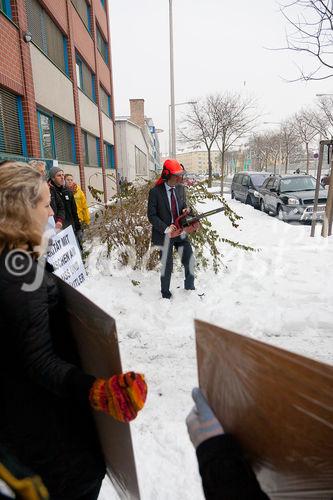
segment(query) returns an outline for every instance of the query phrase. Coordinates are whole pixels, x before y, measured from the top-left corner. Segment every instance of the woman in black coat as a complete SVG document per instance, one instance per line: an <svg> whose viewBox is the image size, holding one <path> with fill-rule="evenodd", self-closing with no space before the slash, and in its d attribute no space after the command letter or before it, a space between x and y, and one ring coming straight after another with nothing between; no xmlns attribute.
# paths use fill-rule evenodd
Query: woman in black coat
<svg viewBox="0 0 333 500"><path fill-rule="evenodd" d="M0 443L21 462L40 475L49 491L52 500L96 499L105 473L105 467L91 413L91 407L105 412L122 421L128 421L136 416L137 411L142 408L146 395L146 387L143 377L133 373L111 377L108 381L94 378L81 370L65 309L59 298L55 282L50 271L44 270L43 261L37 258L40 252L41 237L49 216L54 215L50 206L49 187L40 174L29 167L9 164L0 168L0 398L1 402L0 421ZM37 278L39 271L43 273L41 285Z"/></svg>

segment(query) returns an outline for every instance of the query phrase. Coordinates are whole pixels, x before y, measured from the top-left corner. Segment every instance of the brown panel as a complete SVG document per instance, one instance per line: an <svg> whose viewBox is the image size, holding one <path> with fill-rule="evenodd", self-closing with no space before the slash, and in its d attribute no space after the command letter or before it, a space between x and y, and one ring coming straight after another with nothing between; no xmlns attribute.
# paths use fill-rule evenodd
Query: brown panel
<svg viewBox="0 0 333 500"><path fill-rule="evenodd" d="M263 488L272 499L316 499L324 500L333 498L333 367L231 332L204 322L196 321L196 336L199 378L200 386L206 395L211 406L227 432L231 433L238 438L258 474L258 478Z"/></svg>
<svg viewBox="0 0 333 500"><path fill-rule="evenodd" d="M115 321L106 313L84 296L61 280L56 278L60 292L65 301L66 307L69 314L73 333L76 340L84 369L89 373L97 377L107 378L116 373L122 373ZM107 472L121 499L129 499L134 500L140 498L130 428L128 424L120 423L108 416L100 413L94 412L101 443L107 465Z"/></svg>
<svg viewBox="0 0 333 500"><path fill-rule="evenodd" d="M17 28L0 12L0 73L1 83L7 86L11 90L16 92L19 91L22 95L24 90L23 72L20 47L19 32Z"/></svg>
<svg viewBox="0 0 333 500"><path fill-rule="evenodd" d="M110 73L110 69L106 64L98 50L97 51L97 61L99 76L100 81L105 89L107 90L110 95L111 93L111 84Z"/></svg>

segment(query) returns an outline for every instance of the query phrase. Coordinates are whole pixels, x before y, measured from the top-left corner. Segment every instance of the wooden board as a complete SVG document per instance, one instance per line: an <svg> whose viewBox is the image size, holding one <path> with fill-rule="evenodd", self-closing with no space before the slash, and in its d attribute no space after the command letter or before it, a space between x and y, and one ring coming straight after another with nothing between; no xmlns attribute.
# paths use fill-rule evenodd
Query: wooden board
<svg viewBox="0 0 333 500"><path fill-rule="evenodd" d="M87 372L97 377L107 378L116 373L121 373L122 369L117 337L115 320L105 312L75 289L56 277L60 293L65 302L66 308L69 314L73 334L77 343L83 367ZM121 499L128 499L135 500L140 498L130 427L128 424L120 423L105 414L94 412L100 440L107 466L107 473Z"/></svg>
<svg viewBox="0 0 333 500"><path fill-rule="evenodd" d="M200 385L214 411L226 431L231 433L237 437L256 471L261 485L270 498L284 500L307 499L326 500L333 498L333 367L234 333L204 322L195 321L199 380Z"/></svg>

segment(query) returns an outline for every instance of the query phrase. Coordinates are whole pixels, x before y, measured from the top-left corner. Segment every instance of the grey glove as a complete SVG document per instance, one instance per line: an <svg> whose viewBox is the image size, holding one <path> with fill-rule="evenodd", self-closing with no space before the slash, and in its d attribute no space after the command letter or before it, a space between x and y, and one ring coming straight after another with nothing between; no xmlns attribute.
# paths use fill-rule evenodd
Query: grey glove
<svg viewBox="0 0 333 500"><path fill-rule="evenodd" d="M192 397L195 403L195 405L187 417L186 422L187 427L190 438L195 448L196 448L203 442L213 437L223 434L224 430L209 406L206 399L199 388L194 388L192 391Z"/></svg>

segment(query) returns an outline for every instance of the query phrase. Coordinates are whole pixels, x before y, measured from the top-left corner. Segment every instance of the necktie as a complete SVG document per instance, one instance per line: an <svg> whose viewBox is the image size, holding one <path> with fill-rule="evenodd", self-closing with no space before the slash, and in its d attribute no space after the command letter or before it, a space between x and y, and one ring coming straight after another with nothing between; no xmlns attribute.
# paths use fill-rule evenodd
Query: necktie
<svg viewBox="0 0 333 500"><path fill-rule="evenodd" d="M174 192L175 188L171 188L171 207L172 219L172 223L174 223L178 216L177 204L176 199Z"/></svg>

